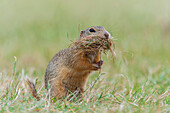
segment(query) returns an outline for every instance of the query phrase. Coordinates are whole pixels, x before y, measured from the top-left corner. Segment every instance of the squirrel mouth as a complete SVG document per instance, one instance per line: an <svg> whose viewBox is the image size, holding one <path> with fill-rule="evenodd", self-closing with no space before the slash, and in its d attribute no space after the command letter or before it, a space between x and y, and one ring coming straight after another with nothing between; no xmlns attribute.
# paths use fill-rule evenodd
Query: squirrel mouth
<svg viewBox="0 0 170 113"><path fill-rule="evenodd" d="M110 34L105 32L105 34L101 35L97 36L99 35L91 35L84 37L80 38L77 40L72 42L71 46L74 46L80 49L83 49L87 51L95 51L97 50L103 52L104 54L108 54L107 50L108 51L110 51L113 57L113 63L115 58L115 53L114 51L115 45ZM99 63L97 63L100 65L103 65Z"/></svg>

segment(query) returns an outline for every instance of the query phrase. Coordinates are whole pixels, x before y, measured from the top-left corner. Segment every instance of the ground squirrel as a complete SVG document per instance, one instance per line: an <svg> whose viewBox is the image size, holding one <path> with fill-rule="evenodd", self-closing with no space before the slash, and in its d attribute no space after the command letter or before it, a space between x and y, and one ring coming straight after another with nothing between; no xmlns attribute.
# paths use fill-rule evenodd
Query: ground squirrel
<svg viewBox="0 0 170 113"><path fill-rule="evenodd" d="M82 49L80 49L75 46L73 46L73 47L62 50L57 53L51 60L48 65L46 69L45 76L45 88L48 90L50 87L50 97L53 98L61 99L65 97L68 93L68 91L73 93L78 90L79 94L83 92L85 88L88 76L91 72L100 69L103 62L101 59L101 53L99 50L93 51L86 51ZM79 40L83 40L83 37L91 36L95 36L108 39L110 36L109 32L105 30L106 29L102 26L93 26L91 27L81 31L80 34ZM31 89L32 95L38 100L40 99L38 95L37 94L34 84L28 80L27 81ZM48 86L49 83L49 88Z"/></svg>

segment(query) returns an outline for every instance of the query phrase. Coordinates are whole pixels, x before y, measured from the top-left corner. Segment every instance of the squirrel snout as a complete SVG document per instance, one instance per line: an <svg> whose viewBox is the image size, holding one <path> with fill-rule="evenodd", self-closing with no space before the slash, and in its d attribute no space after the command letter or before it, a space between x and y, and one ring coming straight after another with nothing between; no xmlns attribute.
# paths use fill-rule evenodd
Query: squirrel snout
<svg viewBox="0 0 170 113"><path fill-rule="evenodd" d="M105 32L107 33L104 33L105 38L108 39L109 37L109 33Z"/></svg>

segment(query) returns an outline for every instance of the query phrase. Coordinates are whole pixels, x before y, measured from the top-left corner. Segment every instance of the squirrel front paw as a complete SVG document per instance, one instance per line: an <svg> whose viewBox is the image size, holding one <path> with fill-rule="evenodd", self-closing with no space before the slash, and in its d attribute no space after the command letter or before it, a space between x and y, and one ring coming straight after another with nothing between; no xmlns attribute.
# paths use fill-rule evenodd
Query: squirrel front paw
<svg viewBox="0 0 170 113"><path fill-rule="evenodd" d="M103 60L98 61L100 62L94 63L92 65L92 70L96 70L101 69L102 63L103 65Z"/></svg>
<svg viewBox="0 0 170 113"><path fill-rule="evenodd" d="M103 63L103 60L99 60L101 61L97 62L97 66L98 65L101 67Z"/></svg>
<svg viewBox="0 0 170 113"><path fill-rule="evenodd" d="M92 70L97 70L101 68L97 63L93 63L95 64L92 64Z"/></svg>

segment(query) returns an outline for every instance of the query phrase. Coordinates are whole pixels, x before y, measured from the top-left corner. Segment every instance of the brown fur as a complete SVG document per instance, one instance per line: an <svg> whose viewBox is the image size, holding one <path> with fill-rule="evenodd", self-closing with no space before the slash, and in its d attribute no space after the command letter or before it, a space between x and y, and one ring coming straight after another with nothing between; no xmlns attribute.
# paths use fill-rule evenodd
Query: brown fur
<svg viewBox="0 0 170 113"><path fill-rule="evenodd" d="M49 81L50 87L50 93L52 98L55 97L60 98L65 97L68 91L68 90L72 92L76 91L77 90L81 90L81 92L84 91L85 86L88 76L89 75L91 71L96 70L98 69L97 65L93 65L96 63L100 61L100 52L98 51L93 52L95 51L88 52L88 53L79 49L75 47L66 49L64 49L54 56L54 58L52 59L47 67L45 77L45 87L47 90L48 83ZM54 68L52 68L56 60L54 59L57 59L61 62ZM63 54L64 52L64 56L61 55L60 52ZM92 57L93 57L94 61L91 61ZM52 72L52 74L54 75L50 76ZM71 49L71 51L69 50ZM57 68L57 72L56 70ZM63 60L65 61L62 61ZM48 73L49 72L51 73ZM54 78L51 78L52 77Z"/></svg>
<svg viewBox="0 0 170 113"><path fill-rule="evenodd" d="M91 72L96 70L100 69L100 66L96 64L101 61L100 56L101 58L101 52L98 50L94 51L88 51L78 48L76 46L62 50L55 55L51 60L48 65L46 69L45 76L45 87L48 91L50 87L50 97L53 98L62 99L67 95L69 91L73 93L78 90L81 94L85 89L85 88L88 76ZM94 26L92 27L96 30L95 34L89 33L89 28L85 30L81 31L80 36L80 40L84 37L86 36L93 35L104 37L106 32L107 34L108 32L101 26ZM32 91L33 96L36 97L37 94L33 94L34 93L36 93L33 88L34 87L30 87L30 88ZM49 83L49 88L48 86Z"/></svg>

